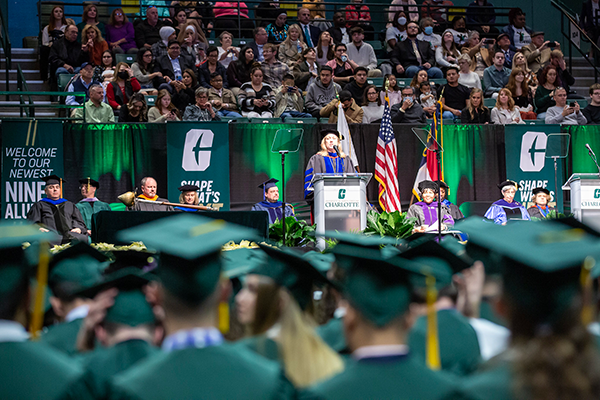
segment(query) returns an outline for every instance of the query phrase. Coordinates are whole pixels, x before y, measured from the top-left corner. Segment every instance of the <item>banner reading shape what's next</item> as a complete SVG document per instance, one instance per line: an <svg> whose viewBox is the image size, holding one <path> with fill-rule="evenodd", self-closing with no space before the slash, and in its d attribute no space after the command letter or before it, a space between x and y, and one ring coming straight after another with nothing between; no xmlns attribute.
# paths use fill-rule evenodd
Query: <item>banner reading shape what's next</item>
<svg viewBox="0 0 600 400"><path fill-rule="evenodd" d="M174 203L180 194L178 187L185 185L195 185L199 187L199 204L213 207L221 211L228 211L230 206L229 179L229 131L228 124L216 122L168 122L167 127L167 151L168 165L167 169L169 186L168 193L169 199Z"/></svg>
<svg viewBox="0 0 600 400"><path fill-rule="evenodd" d="M3 121L1 125L2 143L2 219L25 219L31 206L42 198L45 184L40 178L53 174L63 177L63 122L32 121L28 122L18 121Z"/></svg>

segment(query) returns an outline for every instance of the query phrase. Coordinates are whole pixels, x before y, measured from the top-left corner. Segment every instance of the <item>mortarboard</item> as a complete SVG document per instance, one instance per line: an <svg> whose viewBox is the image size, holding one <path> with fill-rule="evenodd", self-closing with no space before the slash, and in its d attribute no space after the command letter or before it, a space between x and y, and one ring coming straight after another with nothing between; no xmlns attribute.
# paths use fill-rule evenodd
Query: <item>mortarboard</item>
<svg viewBox="0 0 600 400"><path fill-rule="evenodd" d="M41 180L43 181L48 185L61 184L62 186L62 183L66 182L65 180L60 177L56 175L48 175L50 176L42 177Z"/></svg>
<svg viewBox="0 0 600 400"><path fill-rule="evenodd" d="M519 186L515 181L510 180L506 180L497 185L500 190L507 186L511 186L515 187L515 190L518 190Z"/></svg>
<svg viewBox="0 0 600 400"><path fill-rule="evenodd" d="M83 178L78 181L80 184L85 185L91 186L97 188L95 189L99 189L100 185L99 182L89 177L85 178Z"/></svg>
<svg viewBox="0 0 600 400"><path fill-rule="evenodd" d="M466 260L460 257L439 243L435 241L433 237L429 236L430 237L424 237L410 243L407 250L403 251L400 255L402 257L411 260L420 257L424 257L435 258L443 261L453 273L458 273L472 266Z"/></svg>
<svg viewBox="0 0 600 400"><path fill-rule="evenodd" d="M430 189L434 191L435 192L437 192L438 188L438 187L437 183L430 180L423 180L425 181L421 181L418 185L418 189L421 194L422 194L425 189Z"/></svg>
<svg viewBox="0 0 600 400"><path fill-rule="evenodd" d="M323 138L330 134L336 135L340 140L344 140L344 136L338 131L334 129L324 129L320 131L320 134L322 137Z"/></svg>
<svg viewBox="0 0 600 400"><path fill-rule="evenodd" d="M144 251L126 250L113 250L111 252L113 260L103 273L105 275L111 274L119 270L131 267L138 268L139 270L155 267L156 261L156 254Z"/></svg>
<svg viewBox="0 0 600 400"><path fill-rule="evenodd" d="M532 191L532 193L534 196L540 193L543 193L547 195L550 195L550 191L548 189L541 187L537 187L539 188L534 188Z"/></svg>
<svg viewBox="0 0 600 400"><path fill-rule="evenodd" d="M179 191L183 192L194 191L198 191L199 189L199 187L195 185L183 185L178 188Z"/></svg>
<svg viewBox="0 0 600 400"><path fill-rule="evenodd" d="M242 248L233 250L223 251L222 253L223 273L230 279L239 278L245 275L262 264L268 262L268 257L261 249L255 248Z"/></svg>
<svg viewBox="0 0 600 400"><path fill-rule="evenodd" d="M263 189L263 201L265 198L265 194L270 188L275 187L276 187L276 183L280 181L279 180L272 178L262 183L258 186L259 188Z"/></svg>
<svg viewBox="0 0 600 400"><path fill-rule="evenodd" d="M310 251L303 254L302 258L309 262L313 267L322 273L329 271L332 265L335 261L335 256L331 253L323 253L316 251Z"/></svg>

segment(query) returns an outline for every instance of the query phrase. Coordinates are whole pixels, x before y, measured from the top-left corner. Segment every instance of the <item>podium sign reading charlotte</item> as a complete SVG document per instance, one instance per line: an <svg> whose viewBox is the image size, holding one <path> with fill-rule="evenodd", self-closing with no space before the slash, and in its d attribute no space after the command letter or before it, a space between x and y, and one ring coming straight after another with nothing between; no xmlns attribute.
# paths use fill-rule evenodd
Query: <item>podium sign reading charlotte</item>
<svg viewBox="0 0 600 400"><path fill-rule="evenodd" d="M200 123L179 122L167 124L167 144L169 195L169 199L177 199L180 193L177 188L183 185L195 185L199 187L199 204L212 207L220 211L229 210L229 133L227 124L219 123Z"/></svg>
<svg viewBox="0 0 600 400"><path fill-rule="evenodd" d="M2 126L2 171L3 188L2 215L3 219L24 219L32 204L40 200L44 194L44 183L40 178L52 174L63 176L63 127L61 122L19 121L3 121Z"/></svg>
<svg viewBox="0 0 600 400"><path fill-rule="evenodd" d="M360 210L360 186L354 186L340 187L338 186L326 186L324 192L324 210Z"/></svg>

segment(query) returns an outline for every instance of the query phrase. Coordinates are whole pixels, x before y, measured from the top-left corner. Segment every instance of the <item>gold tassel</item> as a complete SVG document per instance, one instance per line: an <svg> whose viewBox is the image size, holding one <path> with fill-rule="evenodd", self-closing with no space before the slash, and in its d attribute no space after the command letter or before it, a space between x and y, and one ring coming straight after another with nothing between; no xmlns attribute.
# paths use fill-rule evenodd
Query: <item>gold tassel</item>
<svg viewBox="0 0 600 400"><path fill-rule="evenodd" d="M89 193L90 189L90 177L88 177L87 180L88 181L87 184L87 193Z"/></svg>
<svg viewBox="0 0 600 400"><path fill-rule="evenodd" d="M426 354L426 361L429 368L433 370L441 370L441 364L437 325L437 312L435 307L435 303L437 299L437 290L435 286L435 277L428 275L426 278L427 294L426 292L427 308L427 331Z"/></svg>
<svg viewBox="0 0 600 400"><path fill-rule="evenodd" d="M218 306L218 328L222 334L228 334L230 327L229 321L230 323L230 318L229 305L227 302L221 301Z"/></svg>
<svg viewBox="0 0 600 400"><path fill-rule="evenodd" d="M591 277L591 272L595 264L594 258L587 256L583 263L580 276L580 282L582 290L583 300L581 315L582 323L586 326L593 322L595 313L595 305L593 299L593 280Z"/></svg>
<svg viewBox="0 0 600 400"><path fill-rule="evenodd" d="M47 286L49 262L49 242L41 241L39 247L39 261L37 273L37 284L33 314L31 318L29 330L34 340L38 339L43 324L45 291Z"/></svg>
<svg viewBox="0 0 600 400"><path fill-rule="evenodd" d="M60 197L62 200L63 196L63 181L61 177L60 179Z"/></svg>

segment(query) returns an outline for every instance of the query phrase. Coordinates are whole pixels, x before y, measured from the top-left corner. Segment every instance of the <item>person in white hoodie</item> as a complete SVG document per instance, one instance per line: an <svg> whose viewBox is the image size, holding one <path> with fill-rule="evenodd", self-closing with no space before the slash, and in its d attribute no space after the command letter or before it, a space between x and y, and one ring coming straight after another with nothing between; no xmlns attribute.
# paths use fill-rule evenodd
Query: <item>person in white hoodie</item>
<svg viewBox="0 0 600 400"><path fill-rule="evenodd" d="M491 110L491 119L492 123L505 125L508 124L522 124L526 123L522 119L520 113L519 108L515 106L510 89L504 88L499 91L495 107Z"/></svg>
<svg viewBox="0 0 600 400"><path fill-rule="evenodd" d="M576 102L572 102L567 106L567 93L565 88L559 87L554 90L554 98L556 105L547 109L545 120L545 124L558 124L581 125L587 124L587 120L580 108L579 104Z"/></svg>
<svg viewBox="0 0 600 400"><path fill-rule="evenodd" d="M319 76L313 83L308 86L307 91L305 106L306 111L316 118L320 118L320 110L332 101L342 89L338 84L333 82L333 71L331 67L327 66L322 66Z"/></svg>

